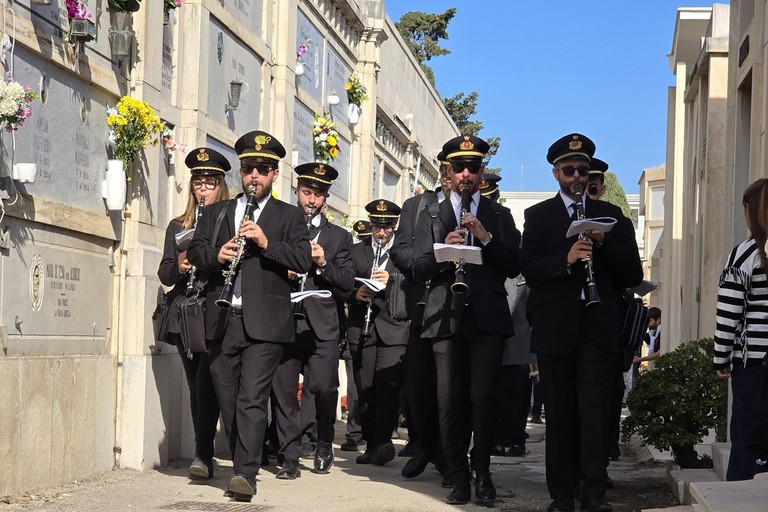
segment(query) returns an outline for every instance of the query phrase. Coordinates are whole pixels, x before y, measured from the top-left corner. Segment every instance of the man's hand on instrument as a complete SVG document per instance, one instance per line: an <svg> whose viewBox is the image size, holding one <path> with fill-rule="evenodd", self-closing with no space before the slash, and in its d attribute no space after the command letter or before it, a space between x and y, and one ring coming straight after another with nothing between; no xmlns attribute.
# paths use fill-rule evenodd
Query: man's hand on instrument
<svg viewBox="0 0 768 512"><path fill-rule="evenodd" d="M578 261L582 261L588 259L592 253L592 245L591 241L578 239L573 245L567 255L567 261L569 265L573 265Z"/></svg>
<svg viewBox="0 0 768 512"><path fill-rule="evenodd" d="M489 234L482 224L471 212L468 212L463 215L462 221L462 225L469 229L473 236L479 241L486 241L490 238Z"/></svg>
<svg viewBox="0 0 768 512"><path fill-rule="evenodd" d="M291 270L288 270L288 276L289 280L294 281L298 280L300 276L301 275L296 272Z"/></svg>
<svg viewBox="0 0 768 512"><path fill-rule="evenodd" d="M181 273L185 273L191 270L192 266L189 262L187 258L187 253L188 252L184 251L179 254L178 261L178 268Z"/></svg>
<svg viewBox="0 0 768 512"><path fill-rule="evenodd" d="M363 284L358 290L356 294L356 300L359 302L367 302L373 299L374 295L375 295L373 291L369 288Z"/></svg>
<svg viewBox="0 0 768 512"><path fill-rule="evenodd" d="M587 232L586 233L591 239L600 244L602 244L605 238L605 232L596 230L592 230Z"/></svg>
<svg viewBox="0 0 768 512"><path fill-rule="evenodd" d="M460 245L464 244L465 240L464 233L464 229L458 229L451 232L446 236L445 243L448 244Z"/></svg>
<svg viewBox="0 0 768 512"><path fill-rule="evenodd" d="M323 267L327 264L324 254L324 249L317 243L313 241L310 241L311 247L311 256L314 263L319 267Z"/></svg>
<svg viewBox="0 0 768 512"><path fill-rule="evenodd" d="M218 262L223 265L224 264L231 261L235 256L237 252L238 245L235 237L231 239L221 247L217 257Z"/></svg>
<svg viewBox="0 0 768 512"><path fill-rule="evenodd" d="M266 236L260 226L251 220L247 220L242 225L240 229L240 235L254 242L261 250L266 250L268 243Z"/></svg>
<svg viewBox="0 0 768 512"><path fill-rule="evenodd" d="M389 272L383 269L379 269L374 271L372 275L372 279L381 283L385 285L388 283L389 277Z"/></svg>

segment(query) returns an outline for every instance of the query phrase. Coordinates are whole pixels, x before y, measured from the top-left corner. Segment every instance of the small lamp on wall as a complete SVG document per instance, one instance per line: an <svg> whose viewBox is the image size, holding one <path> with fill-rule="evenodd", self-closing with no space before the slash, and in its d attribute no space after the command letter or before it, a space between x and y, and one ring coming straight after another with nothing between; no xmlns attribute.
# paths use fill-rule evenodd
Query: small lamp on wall
<svg viewBox="0 0 768 512"><path fill-rule="evenodd" d="M230 82L230 86L229 99L228 103L225 107L225 112L236 111L239 105L243 86L245 86L246 93L248 90L248 85L246 82L239 80L234 80Z"/></svg>
<svg viewBox="0 0 768 512"><path fill-rule="evenodd" d="M327 98L327 99L329 106L334 106L339 104L340 100L340 99L335 90L330 93L330 94Z"/></svg>

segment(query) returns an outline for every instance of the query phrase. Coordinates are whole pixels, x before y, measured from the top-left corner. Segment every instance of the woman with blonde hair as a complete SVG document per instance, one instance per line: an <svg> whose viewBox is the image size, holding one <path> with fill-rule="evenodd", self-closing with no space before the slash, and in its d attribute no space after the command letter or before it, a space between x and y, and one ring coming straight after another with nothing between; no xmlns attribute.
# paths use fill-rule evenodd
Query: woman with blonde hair
<svg viewBox="0 0 768 512"><path fill-rule="evenodd" d="M214 439L219 416L219 406L210 373L207 353L194 353L186 349L180 335L180 316L174 302L190 288L195 280L199 283L201 278L187 259L184 244L180 246L176 239L179 233L194 227L203 208L219 201L229 199L229 191L223 176L231 167L226 157L211 149L203 147L191 150L184 162L190 170L189 197L184 213L171 221L167 227L163 255L158 271L158 275L163 285L174 287L168 294L168 303L172 305L169 314L169 338L167 342L177 346L183 365L190 394L190 403L195 435L196 451L195 458L189 470L189 478L199 480L211 478L213 474Z"/></svg>
<svg viewBox="0 0 768 512"><path fill-rule="evenodd" d="M760 395L763 371L762 364L768 350L768 292L766 242L768 238L768 178L759 178L744 191L742 204L744 208L745 224L751 235L731 251L720 278L717 303L714 363L715 370L719 379L731 379L732 395L732 410L730 426L731 451L726 479L730 481L752 479L755 472L755 457L748 448L750 435L755 419L754 414Z"/></svg>

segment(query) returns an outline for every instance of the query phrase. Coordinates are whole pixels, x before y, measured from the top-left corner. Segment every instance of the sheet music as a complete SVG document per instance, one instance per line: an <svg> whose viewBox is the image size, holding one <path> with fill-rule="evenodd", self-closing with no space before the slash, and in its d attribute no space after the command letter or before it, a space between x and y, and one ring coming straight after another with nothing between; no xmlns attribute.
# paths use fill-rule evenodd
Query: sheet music
<svg viewBox="0 0 768 512"><path fill-rule="evenodd" d="M609 217L599 217L595 218L591 218L580 220L574 220L571 224L565 236L568 238L589 231L601 231L605 233L609 232L616 223L616 219Z"/></svg>
<svg viewBox="0 0 768 512"><path fill-rule="evenodd" d="M433 246L435 257L437 262L455 261L458 259L463 259L465 264L471 264L482 265L482 251L481 247L454 244L434 243Z"/></svg>
<svg viewBox="0 0 768 512"><path fill-rule="evenodd" d="M180 251L182 252L187 250L193 237L195 232L195 228L191 228L180 232L175 235L176 244Z"/></svg>
<svg viewBox="0 0 768 512"><path fill-rule="evenodd" d="M361 282L367 286L373 291L377 293L385 289L386 285L378 281L372 279L357 277L356 276L355 280Z"/></svg>
<svg viewBox="0 0 768 512"><path fill-rule="evenodd" d="M626 290L641 297L646 295L650 293L658 288L658 283L651 281L647 280L643 280L640 285L632 288L629 288Z"/></svg>
<svg viewBox="0 0 768 512"><path fill-rule="evenodd" d="M327 298L331 297L332 293L330 290L307 290L299 292L291 292L291 302L295 303L299 302L304 299L310 297Z"/></svg>

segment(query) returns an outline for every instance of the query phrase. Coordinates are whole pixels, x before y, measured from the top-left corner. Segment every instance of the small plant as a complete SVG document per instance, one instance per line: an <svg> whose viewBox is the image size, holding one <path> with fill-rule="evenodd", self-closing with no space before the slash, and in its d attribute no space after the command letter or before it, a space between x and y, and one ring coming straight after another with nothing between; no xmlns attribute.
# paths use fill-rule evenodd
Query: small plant
<svg viewBox="0 0 768 512"><path fill-rule="evenodd" d="M124 96L120 100L115 108L108 109L107 123L110 130L110 141L113 145L115 158L122 160L127 171L128 164L134 160L139 151L145 148L148 144L157 145L164 130L164 125L151 107L143 101ZM129 182L131 175L127 175Z"/></svg>
<svg viewBox="0 0 768 512"><path fill-rule="evenodd" d="M712 368L714 341L710 338L686 342L671 352L663 355L657 359L654 369L640 375L636 389L629 392L627 404L631 414L622 423L622 440L627 441L633 433L638 433L645 442L661 450L672 450L675 461L683 468L702 467L712 462L699 459L694 447L706 436L710 428L720 428L725 424L727 413L727 383L718 380Z"/></svg>
<svg viewBox="0 0 768 512"><path fill-rule="evenodd" d="M304 43L300 44L297 48L296 53L296 63L303 63L303 59L304 55L308 52L312 44L311 38L307 38Z"/></svg>
<svg viewBox="0 0 768 512"><path fill-rule="evenodd" d="M313 128L313 145L315 157L318 161L327 163L338 156L339 152L338 143L338 134L335 129L333 122L315 114Z"/></svg>
<svg viewBox="0 0 768 512"><path fill-rule="evenodd" d="M140 7L140 0L108 0L109 10L115 12L137 12Z"/></svg>
<svg viewBox="0 0 768 512"><path fill-rule="evenodd" d="M349 103L360 107L363 102L368 100L367 91L366 87L363 84L358 74L355 72L352 73L347 81L345 86Z"/></svg>
<svg viewBox="0 0 768 512"><path fill-rule="evenodd" d="M33 91L31 86L24 87L19 83L10 79L9 81L0 81L0 125L8 132L16 131L32 114L31 104L33 100L40 98L38 94Z"/></svg>
<svg viewBox="0 0 768 512"><path fill-rule="evenodd" d="M94 16L88 11L84 1L82 0L66 0L66 6L68 19L71 21L73 19L85 19L92 20Z"/></svg>

